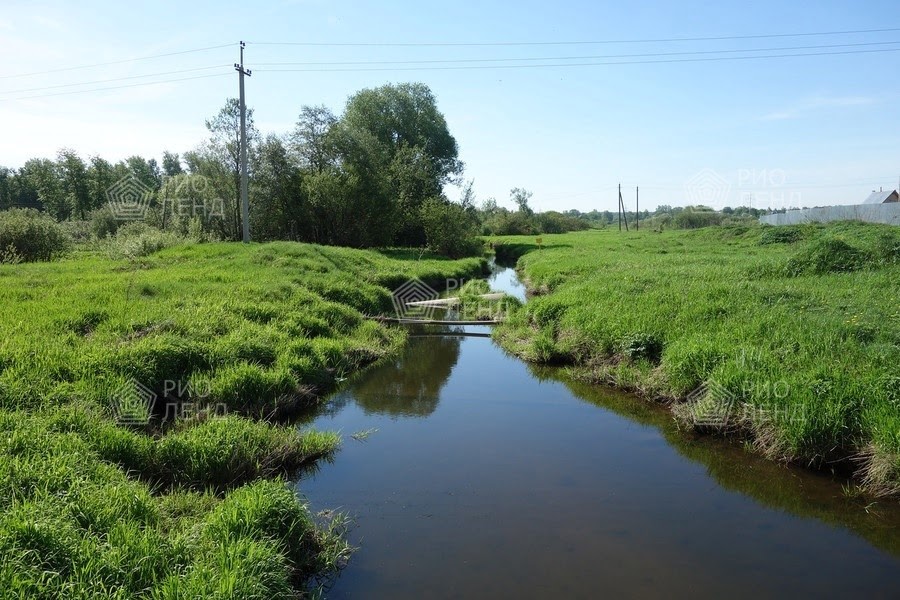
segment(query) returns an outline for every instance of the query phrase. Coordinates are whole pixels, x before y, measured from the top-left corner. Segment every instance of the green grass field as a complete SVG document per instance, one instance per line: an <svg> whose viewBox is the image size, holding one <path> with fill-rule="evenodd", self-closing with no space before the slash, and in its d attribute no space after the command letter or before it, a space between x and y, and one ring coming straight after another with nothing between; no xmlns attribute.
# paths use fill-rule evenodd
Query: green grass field
<svg viewBox="0 0 900 600"><path fill-rule="evenodd" d="M853 469L871 493L900 493L900 231L889 226L843 223L826 226L708 228L703 230L623 233L607 230L543 236L541 249L533 237L499 238L498 257L516 258L522 277L538 295L494 332L503 347L530 361L572 365L572 373L582 380L618 386L668 403L685 426L744 434L758 451L772 458Z"/></svg>
<svg viewBox="0 0 900 600"><path fill-rule="evenodd" d="M348 550L332 523L317 520L280 478L333 451L341 440L334 434L300 430L274 422L315 401L348 374L396 350L404 341L404 332L364 319L364 315L391 312L390 290L414 276L437 286L444 278L480 276L485 264L481 259L449 261L402 251L362 251L288 243L260 245L204 244L173 247L130 261L85 251L55 262L0 265L0 556L0 590L13 597L122 598L295 597L343 559ZM132 402L137 388L156 395L153 411Z"/></svg>

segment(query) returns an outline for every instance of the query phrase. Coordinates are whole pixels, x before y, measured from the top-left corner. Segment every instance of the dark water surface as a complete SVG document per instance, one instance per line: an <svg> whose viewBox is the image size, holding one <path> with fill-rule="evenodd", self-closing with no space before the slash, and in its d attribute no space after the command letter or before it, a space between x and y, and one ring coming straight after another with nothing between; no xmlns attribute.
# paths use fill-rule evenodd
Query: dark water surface
<svg viewBox="0 0 900 600"><path fill-rule="evenodd" d="M297 483L314 510L339 509L355 519L350 541L359 548L328 594L334 598L612 597L900 597L900 512L897 504L849 498L833 478L756 459L737 444L678 431L667 412L626 395L565 381L557 370L537 369L507 355L486 338L432 336L412 338L404 354L351 380L311 422L316 428L342 431L346 442L333 461ZM351 434L378 429L359 442Z"/></svg>

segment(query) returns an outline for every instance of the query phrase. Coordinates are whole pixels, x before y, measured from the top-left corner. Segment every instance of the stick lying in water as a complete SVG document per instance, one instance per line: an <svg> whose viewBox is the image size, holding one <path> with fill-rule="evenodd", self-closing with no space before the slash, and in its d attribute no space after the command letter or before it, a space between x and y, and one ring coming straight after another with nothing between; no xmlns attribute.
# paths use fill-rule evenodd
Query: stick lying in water
<svg viewBox="0 0 900 600"><path fill-rule="evenodd" d="M455 306L460 303L460 298L456 297L447 298L421 301L407 302L405 306L427 306L446 307ZM478 298L488 300L500 300L506 295L500 291L496 293L488 293L477 296Z"/></svg>
<svg viewBox="0 0 900 600"><path fill-rule="evenodd" d="M481 320L438 320L424 319L402 318L382 316L369 316L368 319L375 320L382 322L406 324L435 325L485 325L498 324L503 321L495 319Z"/></svg>

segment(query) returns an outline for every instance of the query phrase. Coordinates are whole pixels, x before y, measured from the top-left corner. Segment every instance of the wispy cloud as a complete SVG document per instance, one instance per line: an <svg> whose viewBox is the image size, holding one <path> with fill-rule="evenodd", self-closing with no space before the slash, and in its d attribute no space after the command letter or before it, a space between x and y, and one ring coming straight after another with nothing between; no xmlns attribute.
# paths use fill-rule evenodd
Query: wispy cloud
<svg viewBox="0 0 900 600"><path fill-rule="evenodd" d="M787 108L761 116L759 120L768 121L795 119L819 111L831 108L843 108L870 105L879 102L878 98L871 96L815 96L801 101Z"/></svg>

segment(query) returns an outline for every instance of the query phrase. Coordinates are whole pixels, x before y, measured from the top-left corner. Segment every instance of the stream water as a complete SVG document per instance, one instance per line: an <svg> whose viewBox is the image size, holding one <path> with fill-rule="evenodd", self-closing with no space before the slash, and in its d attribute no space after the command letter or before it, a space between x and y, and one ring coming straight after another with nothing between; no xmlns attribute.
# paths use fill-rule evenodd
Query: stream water
<svg viewBox="0 0 900 600"><path fill-rule="evenodd" d="M568 381L560 370L533 367L505 353L488 338L461 336L461 327L415 331L402 355L353 377L307 424L344 433L345 444L333 459L295 484L314 510L336 509L352 516L351 542L359 548L327 594L334 598L595 597L602 595L638 597L900 597L900 506L895 502L876 502L847 495L836 478L760 460L733 442L679 431L665 410L621 393ZM525 297L511 269L496 269L491 287ZM488 327L466 327L465 332L488 333Z"/></svg>

